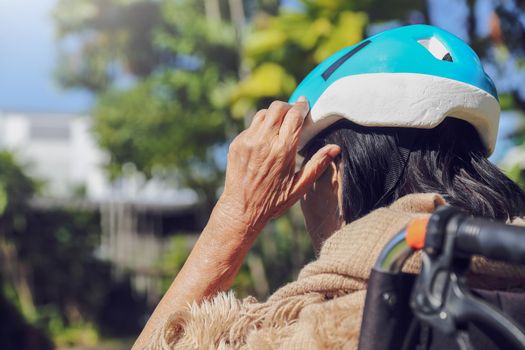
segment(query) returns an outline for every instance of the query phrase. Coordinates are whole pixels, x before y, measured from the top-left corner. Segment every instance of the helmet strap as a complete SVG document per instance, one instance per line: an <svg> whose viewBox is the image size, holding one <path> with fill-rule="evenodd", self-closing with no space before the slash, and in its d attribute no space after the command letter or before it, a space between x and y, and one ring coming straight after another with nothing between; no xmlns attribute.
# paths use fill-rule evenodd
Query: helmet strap
<svg viewBox="0 0 525 350"><path fill-rule="evenodd" d="M386 199L391 196L395 189L396 189L404 174L409 158L414 146L416 137L410 132L402 135L404 144L397 143L397 152L394 152L390 162L388 172L386 176L384 187L384 194L378 199L374 205L375 208Z"/></svg>

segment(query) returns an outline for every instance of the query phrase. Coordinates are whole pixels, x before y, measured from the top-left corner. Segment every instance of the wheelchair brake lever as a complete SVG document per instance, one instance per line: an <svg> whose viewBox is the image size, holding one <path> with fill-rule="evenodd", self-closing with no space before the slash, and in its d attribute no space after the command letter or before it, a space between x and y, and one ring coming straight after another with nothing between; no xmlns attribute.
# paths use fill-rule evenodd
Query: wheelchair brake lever
<svg viewBox="0 0 525 350"><path fill-rule="evenodd" d="M497 333L506 340L513 349L525 349L525 335L519 327L513 321L508 318L498 309L473 295L466 284L465 278L457 275L454 273L450 275L450 281L447 300L441 316L447 317L451 317L459 328L464 328L470 322L475 322L479 324L483 324L487 330Z"/></svg>

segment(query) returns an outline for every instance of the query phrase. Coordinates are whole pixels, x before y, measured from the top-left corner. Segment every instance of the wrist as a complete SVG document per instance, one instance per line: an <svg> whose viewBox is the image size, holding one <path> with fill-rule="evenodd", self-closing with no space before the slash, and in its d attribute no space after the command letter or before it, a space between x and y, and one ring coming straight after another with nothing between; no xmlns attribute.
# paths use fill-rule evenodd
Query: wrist
<svg viewBox="0 0 525 350"><path fill-rule="evenodd" d="M243 205L242 202L230 196L223 194L219 199L212 213L212 217L221 224L226 225L226 224L235 231L239 232L248 237L254 236L256 237L264 227L268 220L257 213L253 208Z"/></svg>
<svg viewBox="0 0 525 350"><path fill-rule="evenodd" d="M220 199L217 203L212 212L209 220L190 256L189 261L193 255L198 257L197 262L194 266L199 266L200 271L196 275L202 274L202 269L212 268L213 272L209 274L217 281L229 280L236 274L246 255L250 249L261 230L255 226L241 214L235 206L231 206L226 200Z"/></svg>

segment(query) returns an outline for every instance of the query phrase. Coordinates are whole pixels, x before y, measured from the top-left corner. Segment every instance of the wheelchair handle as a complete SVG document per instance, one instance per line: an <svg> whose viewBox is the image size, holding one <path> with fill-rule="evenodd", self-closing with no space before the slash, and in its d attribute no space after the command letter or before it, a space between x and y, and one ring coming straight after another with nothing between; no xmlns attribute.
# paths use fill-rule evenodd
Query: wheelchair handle
<svg viewBox="0 0 525 350"><path fill-rule="evenodd" d="M407 245L414 250L419 250L424 248L430 252L441 251L442 237L435 237L438 231L442 232L455 233L454 244L454 255L461 256L482 255L489 259L521 264L525 264L525 227L515 226L480 218L474 218L462 213L455 212L442 227L431 227L443 222L434 220L434 215L429 218L418 218L410 222L406 229L406 237Z"/></svg>
<svg viewBox="0 0 525 350"><path fill-rule="evenodd" d="M525 227L513 226L495 222L484 219L465 217L459 224L457 231L456 244L456 249L458 254L474 255L482 255L490 259L514 263L525 264Z"/></svg>
<svg viewBox="0 0 525 350"><path fill-rule="evenodd" d="M443 250L444 238L445 234L454 234L454 240L453 255L459 257L468 257L474 255L481 255L489 259L512 263L525 264L525 227L506 224L485 219L471 217L451 207L443 207L430 216L414 219L402 230L391 239L380 254L375 266L378 271L400 272L404 263L413 252L423 249L431 255L439 254Z"/></svg>

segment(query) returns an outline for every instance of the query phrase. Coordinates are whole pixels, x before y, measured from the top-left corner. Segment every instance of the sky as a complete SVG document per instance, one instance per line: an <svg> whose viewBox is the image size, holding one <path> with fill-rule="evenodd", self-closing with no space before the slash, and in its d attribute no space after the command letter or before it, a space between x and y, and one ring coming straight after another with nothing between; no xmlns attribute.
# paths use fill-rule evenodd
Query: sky
<svg viewBox="0 0 525 350"><path fill-rule="evenodd" d="M57 0L0 0L0 111L40 112L61 113L84 113L88 111L93 99L87 92L79 91L63 91L53 79L53 72L55 68L56 51L53 22L51 16L51 12Z"/></svg>

